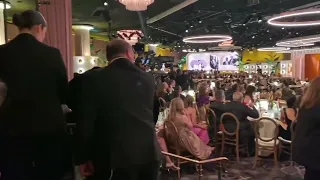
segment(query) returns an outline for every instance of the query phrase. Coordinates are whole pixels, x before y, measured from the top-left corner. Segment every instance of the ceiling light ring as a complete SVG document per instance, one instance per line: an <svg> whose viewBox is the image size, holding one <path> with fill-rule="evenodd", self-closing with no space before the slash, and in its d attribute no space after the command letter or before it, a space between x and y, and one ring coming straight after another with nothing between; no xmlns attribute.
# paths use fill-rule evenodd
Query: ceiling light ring
<svg viewBox="0 0 320 180"><path fill-rule="evenodd" d="M261 51L285 51L290 50L290 48L282 47L267 47L263 48L259 48L256 50Z"/></svg>
<svg viewBox="0 0 320 180"><path fill-rule="evenodd" d="M313 9L315 10L311 10L307 11L305 10L299 11L289 12L285 14L281 14L273 17L268 20L268 24L275 26L290 27L296 27L309 26L313 26L320 25L320 20L310 21L292 22L286 22L278 21L285 18L294 17L304 16L305 15L320 14L320 9Z"/></svg>
<svg viewBox="0 0 320 180"><path fill-rule="evenodd" d="M193 43L197 44L198 43L202 44L209 43L215 43L227 41L232 40L232 37L227 35L200 35L198 36L191 36L183 38L183 42L188 43Z"/></svg>

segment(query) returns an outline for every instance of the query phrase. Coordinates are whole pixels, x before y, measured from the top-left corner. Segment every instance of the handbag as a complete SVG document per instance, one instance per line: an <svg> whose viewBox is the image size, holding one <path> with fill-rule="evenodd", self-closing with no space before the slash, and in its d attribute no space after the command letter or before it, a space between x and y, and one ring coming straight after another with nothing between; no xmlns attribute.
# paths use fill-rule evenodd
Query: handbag
<svg viewBox="0 0 320 180"><path fill-rule="evenodd" d="M165 120L166 120L168 116L169 110L167 107L165 110L164 108L164 110L159 112L158 119L156 124L159 125L163 124Z"/></svg>

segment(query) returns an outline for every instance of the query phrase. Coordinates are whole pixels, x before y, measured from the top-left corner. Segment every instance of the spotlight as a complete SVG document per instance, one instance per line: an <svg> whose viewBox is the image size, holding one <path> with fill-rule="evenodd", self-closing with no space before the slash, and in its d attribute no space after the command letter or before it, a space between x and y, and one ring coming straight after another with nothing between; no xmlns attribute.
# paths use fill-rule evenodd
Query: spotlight
<svg viewBox="0 0 320 180"><path fill-rule="evenodd" d="M106 2L104 2L104 6L108 6L108 3Z"/></svg>

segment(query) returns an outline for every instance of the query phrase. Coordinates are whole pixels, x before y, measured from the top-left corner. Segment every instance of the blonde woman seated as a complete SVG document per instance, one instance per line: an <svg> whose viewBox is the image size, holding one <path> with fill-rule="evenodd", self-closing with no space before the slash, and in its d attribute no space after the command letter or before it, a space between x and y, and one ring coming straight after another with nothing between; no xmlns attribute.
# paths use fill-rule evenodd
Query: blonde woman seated
<svg viewBox="0 0 320 180"><path fill-rule="evenodd" d="M194 98L192 96L188 95L185 99L184 102L184 106L186 111L186 115L188 116L191 121L193 127L192 128L193 132L206 144L208 144L210 140L209 137L207 128L207 124L202 122L201 121L197 116L196 110L194 102Z"/></svg>
<svg viewBox="0 0 320 180"><path fill-rule="evenodd" d="M172 121L175 125L177 128L179 137L178 142L179 142L181 147L182 147L190 153L197 158L201 159L205 159L209 158L209 157L214 149L214 148L207 145L192 131L193 125L190 119L187 115L182 99L178 98L176 98L171 101L170 108L170 112L168 116L167 121ZM167 143L171 144L175 143L177 139L167 139Z"/></svg>

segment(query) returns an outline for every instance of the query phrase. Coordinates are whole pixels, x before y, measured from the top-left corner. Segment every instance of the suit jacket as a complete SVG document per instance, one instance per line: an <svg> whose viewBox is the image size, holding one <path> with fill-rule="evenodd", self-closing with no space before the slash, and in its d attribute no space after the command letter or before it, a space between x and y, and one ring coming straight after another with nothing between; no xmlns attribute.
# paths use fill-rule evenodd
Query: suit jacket
<svg viewBox="0 0 320 180"><path fill-rule="evenodd" d="M8 88L7 96L3 105L0 109L0 136L19 137L37 136L45 137L46 135L51 136L55 134L61 134L65 132L65 126L64 115L62 111L61 105L66 103L67 79L66 70L60 53L58 49L46 45L40 42L33 36L29 34L20 34L7 44L0 46L0 52L1 56L0 65L0 77L6 84Z"/></svg>
<svg viewBox="0 0 320 180"><path fill-rule="evenodd" d="M259 113L255 108L251 109L247 106L240 102L231 101L233 102L226 103L225 106L225 111L233 114L238 118L240 125L240 131L247 128L249 123L249 122L247 119L247 117L255 118L259 118ZM226 121L223 122L228 125L223 126L226 128L231 128L227 131L234 131L235 125L234 121L231 121L230 119L230 123L228 123L228 119L226 117Z"/></svg>
<svg viewBox="0 0 320 180"><path fill-rule="evenodd" d="M160 160L160 154L158 142L156 141L155 127L153 120L154 81L152 76L142 70L126 59L117 59L108 66L93 73L85 77L81 105L82 107L80 111L76 112L78 121L77 126L78 152L76 157L77 163L83 163L89 160L93 160L95 165L99 167L118 168L127 168L133 165L145 164Z"/></svg>
<svg viewBox="0 0 320 180"><path fill-rule="evenodd" d="M293 160L301 165L314 170L320 170L320 166L319 162L320 158L320 147L319 143L320 135L320 105L317 105L312 108L308 109L303 108L299 109L298 117L297 118L297 122L295 126L295 132L293 137L292 146L292 152Z"/></svg>
<svg viewBox="0 0 320 180"><path fill-rule="evenodd" d="M226 112L225 106L226 105L219 101L214 101L210 104L210 108L215 112L217 120L216 118L216 122L218 126L220 123L220 119L222 115L222 114Z"/></svg>
<svg viewBox="0 0 320 180"><path fill-rule="evenodd" d="M85 79L84 77L98 69L100 68L94 68L87 71L83 74L81 74L75 77L70 81L69 80L68 87L67 103L68 107L72 110L72 112L67 114L67 119L68 123L76 123L76 119L74 111L76 111L76 110L79 106L82 93L82 84L84 79Z"/></svg>

